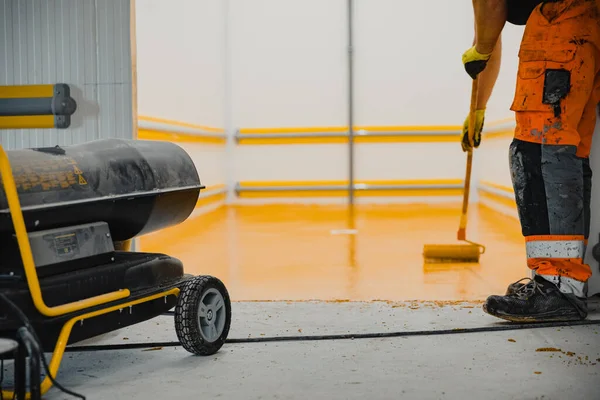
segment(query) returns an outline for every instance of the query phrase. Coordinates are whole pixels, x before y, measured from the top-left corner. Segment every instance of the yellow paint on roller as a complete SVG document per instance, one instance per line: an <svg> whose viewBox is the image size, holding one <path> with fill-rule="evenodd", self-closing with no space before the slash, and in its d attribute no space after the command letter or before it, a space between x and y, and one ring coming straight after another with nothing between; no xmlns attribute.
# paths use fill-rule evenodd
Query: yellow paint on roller
<svg viewBox="0 0 600 400"><path fill-rule="evenodd" d="M36 98L53 97L54 85L48 84L44 85L24 85L4 86L0 86L0 98L4 99L17 98Z"/></svg>
<svg viewBox="0 0 600 400"><path fill-rule="evenodd" d="M52 115L43 115L41 116L4 116L0 117L0 129L36 129L55 128L55 117Z"/></svg>
<svg viewBox="0 0 600 400"><path fill-rule="evenodd" d="M482 251L480 247L469 244L467 245L425 245L423 249L423 256L426 263L450 263L473 262L479 262Z"/></svg>

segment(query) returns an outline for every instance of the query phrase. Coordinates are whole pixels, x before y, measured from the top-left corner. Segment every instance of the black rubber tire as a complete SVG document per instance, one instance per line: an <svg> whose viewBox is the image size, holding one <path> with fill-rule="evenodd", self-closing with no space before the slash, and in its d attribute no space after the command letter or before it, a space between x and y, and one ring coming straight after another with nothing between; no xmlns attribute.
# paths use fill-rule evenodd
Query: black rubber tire
<svg viewBox="0 0 600 400"><path fill-rule="evenodd" d="M180 343L189 352L196 355L207 356L214 354L220 350L227 338L231 323L231 301L227 290L224 284L217 278L210 276L199 276L186 281L182 286L174 314L175 330ZM213 342L206 342L202 336L198 322L199 303L204 293L210 289L215 289L220 293L223 298L226 312L226 321L222 332L217 340Z"/></svg>

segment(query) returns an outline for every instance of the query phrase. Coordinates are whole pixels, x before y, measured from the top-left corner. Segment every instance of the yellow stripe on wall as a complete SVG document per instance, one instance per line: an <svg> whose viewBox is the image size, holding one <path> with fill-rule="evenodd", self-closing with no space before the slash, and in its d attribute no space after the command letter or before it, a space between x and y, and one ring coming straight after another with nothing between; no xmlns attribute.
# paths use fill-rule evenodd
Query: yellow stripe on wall
<svg viewBox="0 0 600 400"><path fill-rule="evenodd" d="M242 134L263 134L308 133L316 133L320 132L329 133L343 133L348 131L348 126L325 126L323 127L296 127L274 128L243 128L238 131ZM460 131L463 127L454 125L450 126L433 126L420 125L416 126L355 126L355 132L362 130L373 132L423 132L446 131Z"/></svg>
<svg viewBox="0 0 600 400"><path fill-rule="evenodd" d="M238 198L270 198L293 197L343 197L348 195L348 181L274 181L256 182L241 182L238 187ZM446 180L411 180L391 181L387 180L357 181L354 185L390 186L390 189L383 187L376 190L365 190L355 189L355 196L360 197L397 197L420 196L458 196L463 194L462 179L448 179ZM321 190L317 189L310 189L310 187L327 187L330 186L341 186L337 188ZM413 188L413 186L431 186L431 188ZM461 186L446 188L439 186ZM407 189L397 188L404 185ZM276 191L272 191L268 189L281 189ZM243 189L252 189L251 191Z"/></svg>
<svg viewBox="0 0 600 400"><path fill-rule="evenodd" d="M238 145L272 145L283 144L287 145L302 144L345 144L349 142L347 126L323 126L319 127L287 127L265 128L243 128L239 130ZM463 126L453 125L443 125L431 126L423 125L421 126L355 126L354 142L359 143L438 143L459 142ZM227 140L225 136L222 128L213 127L148 116L140 116L138 121L145 121L169 126L175 129L147 128L140 128L138 132L138 138L145 140L162 140L185 143L198 143L225 144ZM513 129L502 129L500 130L489 130L483 133L486 140L513 136ZM208 135L189 133L176 129L178 128L193 129L206 132ZM300 134L319 134L317 133L329 134L333 136L296 136ZM490 127L511 121L508 119L490 123Z"/></svg>
<svg viewBox="0 0 600 400"><path fill-rule="evenodd" d="M485 124L484 132L482 134L485 140L491 140L505 138L512 138L514 135L515 126L516 122L514 115L513 117L507 118L500 120L493 121Z"/></svg>
<svg viewBox="0 0 600 400"><path fill-rule="evenodd" d="M0 129L38 129L55 128L55 115L34 115L32 116L0 116Z"/></svg>
<svg viewBox="0 0 600 400"><path fill-rule="evenodd" d="M225 145L226 141L226 137L211 136L199 135L188 133L182 133L176 132L145 129L140 128L138 131L138 139L144 140L167 141L177 143L194 143L217 144Z"/></svg>
<svg viewBox="0 0 600 400"><path fill-rule="evenodd" d="M365 191L355 191L355 197L429 197L452 196L459 196L463 193L462 189L407 189L405 190L391 189L389 190ZM301 198L308 197L312 198L333 197L344 197L348 196L348 190L339 189L341 190L291 190L272 192L263 192L259 191L247 192L240 192L237 197L244 198Z"/></svg>
<svg viewBox="0 0 600 400"><path fill-rule="evenodd" d="M238 143L242 145L299 144L341 144L349 142L349 137L345 134L348 130L348 126L338 126L336 127L298 127L276 128L244 128L239 130L240 135ZM424 143L437 142L457 142L460 138L461 126L356 126L354 139L355 143L399 143L420 142ZM338 136L313 136L299 137L294 135L305 133L341 134ZM361 135L361 129L370 133L391 133L379 136ZM277 137L267 137L271 135L277 135ZM444 134L440 132L451 132ZM411 134L408 132L416 132Z"/></svg>
<svg viewBox="0 0 600 400"><path fill-rule="evenodd" d="M227 139L222 128L213 127L166 119L147 116L138 116L138 126L137 139L146 140L167 141L177 143L196 143L226 145Z"/></svg>
<svg viewBox="0 0 600 400"><path fill-rule="evenodd" d="M480 185L486 187L490 187L510 194L514 194L514 189L510 186L503 185L484 180L480 180Z"/></svg>
<svg viewBox="0 0 600 400"><path fill-rule="evenodd" d="M137 120L159 123L174 126L196 129L214 133L224 133L224 129L220 128L202 125L188 123L186 122L160 118L148 116L139 116Z"/></svg>
<svg viewBox="0 0 600 400"><path fill-rule="evenodd" d="M347 127L284 127L280 128L243 128L239 130L240 134L280 134L303 133L315 133L319 132L334 133L343 133L347 131Z"/></svg>
<svg viewBox="0 0 600 400"><path fill-rule="evenodd" d="M505 138L512 138L514 135L514 127L513 129L509 129L493 131L484 132L482 136L483 136L483 140L489 140Z"/></svg>
<svg viewBox="0 0 600 400"><path fill-rule="evenodd" d="M0 98L6 99L11 98L39 98L54 97L54 85L50 84L44 85L26 85L4 86L0 86Z"/></svg>
<svg viewBox="0 0 600 400"><path fill-rule="evenodd" d="M505 206L516 209L516 204L515 200L512 200L506 197L479 189L478 192L480 197Z"/></svg>
<svg viewBox="0 0 600 400"><path fill-rule="evenodd" d="M355 136L354 141L356 143L441 143L450 142L459 143L460 135L390 135L388 136ZM243 145L272 145L283 144L287 145L304 144L345 144L349 143L349 137L278 137L270 138L266 137L256 138L245 137L239 139L238 144Z"/></svg>

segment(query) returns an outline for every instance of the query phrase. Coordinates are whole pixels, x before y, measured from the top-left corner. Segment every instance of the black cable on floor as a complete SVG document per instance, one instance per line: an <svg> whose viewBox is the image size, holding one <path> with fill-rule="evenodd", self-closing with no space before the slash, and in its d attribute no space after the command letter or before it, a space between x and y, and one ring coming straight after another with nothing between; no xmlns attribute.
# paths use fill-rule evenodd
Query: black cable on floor
<svg viewBox="0 0 600 400"><path fill-rule="evenodd" d="M504 324L485 327L469 328L461 328L438 330L405 331L393 332L346 334L316 335L243 338L235 338L226 340L226 344L241 344L275 342L292 342L315 341L340 340L367 339L405 337L444 335L509 331L546 328L554 328L576 326L587 326L600 325L600 320L583 320L585 321L565 322L558 322L523 324ZM102 345L78 346L67 347L65 352L84 352L117 350L148 349L162 347L171 347L180 346L180 342L175 341L171 342L159 342L137 343Z"/></svg>
<svg viewBox="0 0 600 400"><path fill-rule="evenodd" d="M41 342L32 325L27 317L20 308L5 295L0 292L0 299L4 301L23 324L28 330L31 334L33 338L37 343L39 348L42 349ZM42 351L41 356L42 364L46 373L53 385L64 393L68 394L74 397L84 400L87 398L80 394L65 388L58 382L55 379L50 372L49 366L45 356Z"/></svg>

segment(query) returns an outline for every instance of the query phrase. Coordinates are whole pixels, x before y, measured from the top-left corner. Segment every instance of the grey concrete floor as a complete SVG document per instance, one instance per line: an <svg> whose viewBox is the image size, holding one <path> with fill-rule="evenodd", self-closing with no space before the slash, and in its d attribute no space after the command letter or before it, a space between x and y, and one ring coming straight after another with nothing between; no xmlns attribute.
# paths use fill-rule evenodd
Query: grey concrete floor
<svg viewBox="0 0 600 400"><path fill-rule="evenodd" d="M187 399L378 399L600 399L600 325L398 338L227 344L215 356L194 357L180 347L67 353L58 375L59 382L91 399L149 399L154 398ZM367 303L328 303L316 302L286 303L233 303L233 321L230 338L449 329L505 325L481 311L480 304L402 303L371 302ZM162 316L153 320L79 344L93 345L176 340L172 317ZM72 398L53 388L46 398L50 400ZM596 304L589 319L600 320Z"/></svg>

